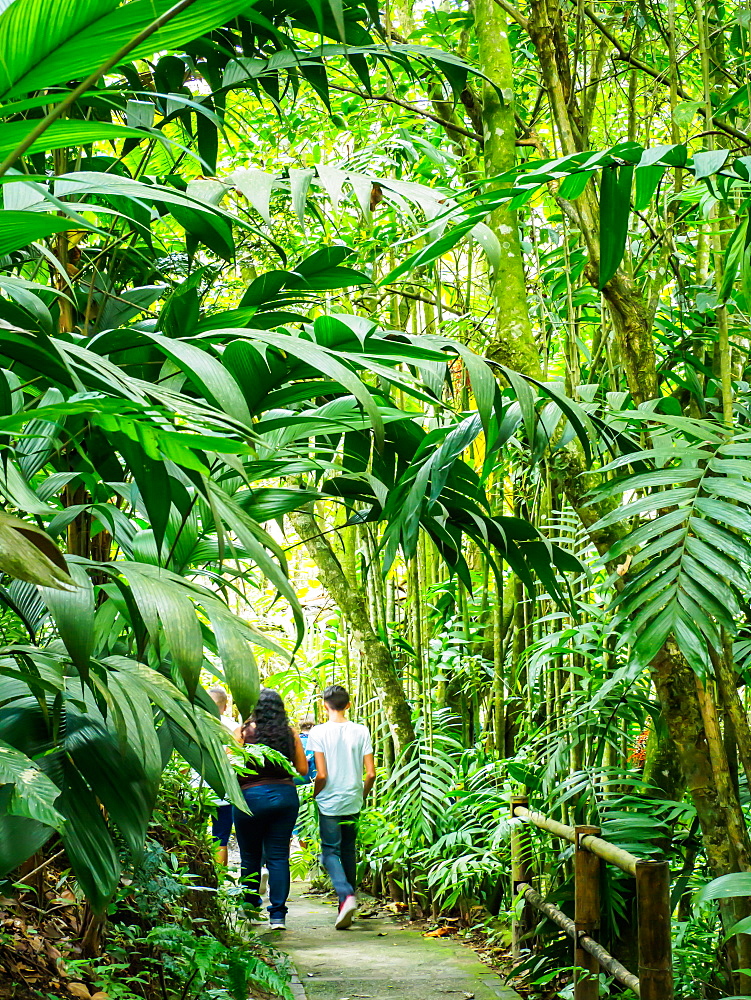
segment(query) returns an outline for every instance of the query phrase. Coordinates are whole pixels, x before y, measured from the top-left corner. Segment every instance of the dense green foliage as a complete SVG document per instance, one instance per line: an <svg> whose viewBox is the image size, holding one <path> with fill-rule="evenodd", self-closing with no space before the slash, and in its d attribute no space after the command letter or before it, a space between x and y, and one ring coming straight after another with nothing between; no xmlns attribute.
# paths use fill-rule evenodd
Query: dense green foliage
<svg viewBox="0 0 751 1000"><path fill-rule="evenodd" d="M596 823L614 844L672 862L677 996L716 998L751 991L749 919L751 734L748 717L751 490L749 483L749 16L745 4L703 0L596 2L477 0L458 7L232 0L0 0L0 630L0 874L23 907L25 877L63 855L62 878L90 917L85 947L105 941L149 994L156 960L169 977L158 985L167 996L286 987L254 952L244 966L217 910L205 936L169 909L128 941L122 912L171 886L153 820L170 829L194 792L180 788L188 764L212 789L242 805L206 680L227 682L240 717L250 712L263 679L305 714L331 678L352 687L357 714L376 731L382 778L362 829L361 869L370 886L427 919L458 915L504 949L513 900L508 880L509 796L520 791L559 820ZM519 978L569 997L570 947L544 922L515 970ZM609 874L600 937L628 965L633 953L633 886ZM570 912L571 854L539 838L533 871L542 891Z"/></svg>

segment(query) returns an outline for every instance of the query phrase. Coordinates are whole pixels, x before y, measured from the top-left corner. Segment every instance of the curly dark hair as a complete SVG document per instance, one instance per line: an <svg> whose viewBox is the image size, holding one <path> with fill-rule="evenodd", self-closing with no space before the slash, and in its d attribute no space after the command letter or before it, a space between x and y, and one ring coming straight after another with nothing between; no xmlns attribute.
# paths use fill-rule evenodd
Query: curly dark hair
<svg viewBox="0 0 751 1000"><path fill-rule="evenodd" d="M243 727L243 738L246 743L265 745L281 753L291 761L294 755L294 744L292 732L283 700L275 689L262 688L254 711ZM255 723L251 729L250 723Z"/></svg>

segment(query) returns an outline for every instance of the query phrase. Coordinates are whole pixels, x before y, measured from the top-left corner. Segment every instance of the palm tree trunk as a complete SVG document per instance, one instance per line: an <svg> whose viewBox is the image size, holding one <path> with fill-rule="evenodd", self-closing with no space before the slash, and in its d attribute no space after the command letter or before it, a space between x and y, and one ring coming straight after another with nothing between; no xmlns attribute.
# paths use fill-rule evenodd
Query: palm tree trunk
<svg viewBox="0 0 751 1000"><path fill-rule="evenodd" d="M396 672L390 650L373 628L364 594L360 588L353 587L347 578L341 565L311 511L290 512L289 519L318 570L320 580L330 596L337 604L350 626L352 645L361 658L360 671L371 677L383 705L397 754L413 741L415 736L410 707L405 696L403 685Z"/></svg>

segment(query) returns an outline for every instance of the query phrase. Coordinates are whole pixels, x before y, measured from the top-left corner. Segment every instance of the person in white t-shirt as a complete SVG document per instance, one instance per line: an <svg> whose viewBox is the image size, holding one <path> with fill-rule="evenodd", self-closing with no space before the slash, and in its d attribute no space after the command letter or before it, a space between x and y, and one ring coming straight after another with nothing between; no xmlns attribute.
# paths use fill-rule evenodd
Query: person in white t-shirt
<svg viewBox="0 0 751 1000"><path fill-rule="evenodd" d="M349 927L358 907L355 894L356 876L356 839L358 815L375 781L376 773L371 735L367 727L347 720L345 714L350 705L349 693L341 685L331 685L324 690L323 700L328 713L328 722L314 727L308 736L307 749L315 753L316 772L314 794L319 812L319 825L322 849L322 862L328 873L339 898L339 909L335 924L337 930Z"/></svg>

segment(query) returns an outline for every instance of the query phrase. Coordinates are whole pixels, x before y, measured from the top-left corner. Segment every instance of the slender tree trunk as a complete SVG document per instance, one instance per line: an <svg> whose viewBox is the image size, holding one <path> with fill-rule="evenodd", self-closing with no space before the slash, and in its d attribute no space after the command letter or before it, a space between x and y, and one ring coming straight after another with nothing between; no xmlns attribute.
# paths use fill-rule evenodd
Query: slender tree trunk
<svg viewBox="0 0 751 1000"><path fill-rule="evenodd" d="M381 700L397 753L404 749L415 737L410 708L401 682L396 672L389 648L375 632L369 616L366 601L361 589L351 586L326 537L322 534L315 518L310 511L296 511L289 514L289 519L311 558L316 564L323 586L339 607L350 626L352 643L362 659L358 669L370 675Z"/></svg>
<svg viewBox="0 0 751 1000"><path fill-rule="evenodd" d="M505 13L495 0L475 0L475 24L478 43L480 68L492 83L484 82L482 94L482 118L484 137L485 175L490 178L514 167L516 138L514 116L513 71ZM488 221L500 244L500 262L492 284L496 308L497 332L488 353L489 357L513 369L539 376L542 372L528 312L526 282L519 239L517 213L504 206L493 213Z"/></svg>
<svg viewBox="0 0 751 1000"><path fill-rule="evenodd" d="M602 291L608 305L621 352L622 362L630 392L637 404L658 396L658 383L648 306L634 280L621 269L616 273ZM554 23L549 11L549 0L532 0L528 31L537 52L563 154L567 155L581 150L581 127L576 102L571 92L570 73L564 35L555 29L559 12ZM591 183L574 203L561 203L579 227L586 243L590 259L586 277L596 286L599 282L600 247L599 216L596 193Z"/></svg>

